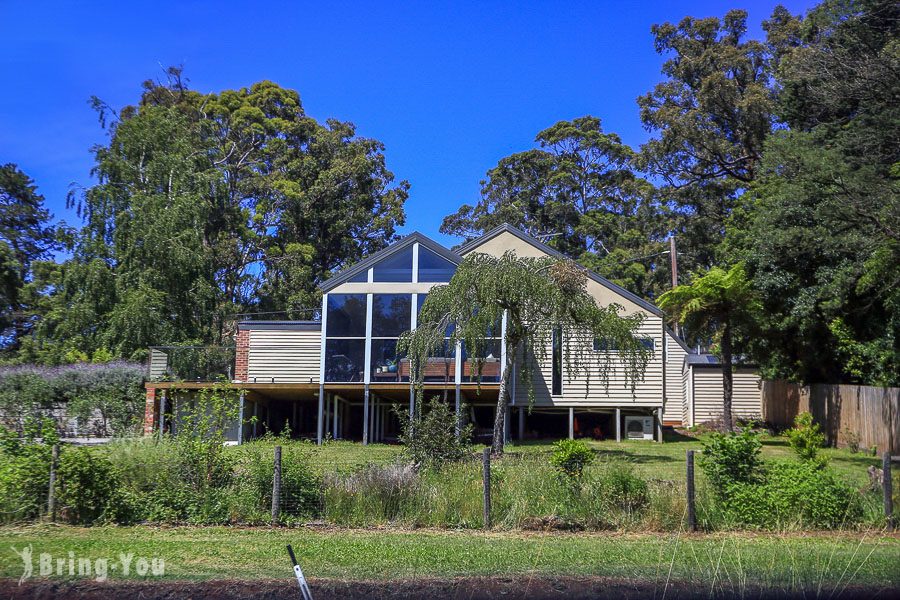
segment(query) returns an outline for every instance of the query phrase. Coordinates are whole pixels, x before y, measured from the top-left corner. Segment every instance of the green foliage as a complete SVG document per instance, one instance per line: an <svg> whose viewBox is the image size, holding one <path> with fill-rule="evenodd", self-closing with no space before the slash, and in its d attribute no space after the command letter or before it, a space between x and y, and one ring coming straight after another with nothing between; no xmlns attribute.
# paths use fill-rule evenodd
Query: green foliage
<svg viewBox="0 0 900 600"><path fill-rule="evenodd" d="M572 480L578 480L582 477L585 466L591 464L595 458L595 453L583 440L575 440L565 439L554 442L553 449L553 453L550 458L550 463L563 475Z"/></svg>
<svg viewBox="0 0 900 600"><path fill-rule="evenodd" d="M897 167L900 118L897 39L900 34L900 10L895 2L879 0L824 1L802 19L787 19L775 29L783 43L776 75L777 111L786 126L768 139L757 177L729 229L729 255L744 261L764 304L762 334L754 338L750 351L767 377L810 382L846 382L890 386L900 381L900 273L895 265L900 264L900 198Z"/></svg>
<svg viewBox="0 0 900 600"><path fill-rule="evenodd" d="M58 471L59 509L61 518L70 523L80 525L90 525L103 519L114 520L106 512L117 509L113 505L122 501L119 495L120 484L117 471L109 459L103 455L86 448L67 448L61 453ZM117 520L127 522L127 518L120 506Z"/></svg>
<svg viewBox="0 0 900 600"><path fill-rule="evenodd" d="M760 40L747 39L747 12L732 9L722 19L686 17L676 24L666 23L652 26L656 51L666 57L661 70L665 79L638 100L641 121L647 129L657 135L640 149L640 165L651 176L661 178L664 184L659 193L674 200L680 221L677 225L680 243L680 266L686 271L706 269L715 264L717 248L724 236L724 222L735 206L739 190L756 177L765 139L772 127L773 99L768 85L771 73L770 52Z"/></svg>
<svg viewBox="0 0 900 600"><path fill-rule="evenodd" d="M728 496L730 488L736 484L752 484L759 481L763 474L763 465L761 457L762 446L758 434L746 427L741 433L712 433L707 440L702 443L702 452L699 463L712 486L714 492L720 499Z"/></svg>
<svg viewBox="0 0 900 600"><path fill-rule="evenodd" d="M632 513L641 509L648 505L650 497L648 484L645 480L635 474L632 468L625 464L616 464L609 466L602 480L601 492L603 496L612 506L627 513Z"/></svg>
<svg viewBox="0 0 900 600"><path fill-rule="evenodd" d="M38 193L34 181L12 163L0 165L0 352L9 353L16 352L33 328L35 311L39 300L32 282L34 264L49 256L50 252L58 247L55 237L55 228L49 224L51 216L44 206L44 197Z"/></svg>
<svg viewBox="0 0 900 600"><path fill-rule="evenodd" d="M457 415L450 405L442 401L437 397L432 397L426 405L418 410L412 420L408 412L401 408L397 412L402 428L399 440L403 445L403 452L410 462L417 466L436 466L447 462L460 460L465 457L472 437L473 427L471 423L460 426Z"/></svg>
<svg viewBox="0 0 900 600"><path fill-rule="evenodd" d="M862 514L859 492L840 481L829 469L824 469L811 461L777 463L768 467L765 480L758 483L736 483L730 486L724 505L729 518L738 524L766 528L836 528L850 526L856 523Z"/></svg>
<svg viewBox="0 0 900 600"><path fill-rule="evenodd" d="M49 419L39 420L29 418L25 420L22 433L0 427L0 519L5 522L14 522L34 519L44 514L47 508L52 447L59 439L53 422Z"/></svg>
<svg viewBox="0 0 900 600"><path fill-rule="evenodd" d="M406 515L410 509L410 503L420 499L422 491L420 484L420 475L413 464L402 462L385 465L369 464L354 472L346 475L336 474L326 477L325 489L326 516L336 522L351 525L361 525L382 524L392 522ZM438 466L431 471L439 474L448 463L444 463L444 467Z"/></svg>
<svg viewBox="0 0 900 600"><path fill-rule="evenodd" d="M785 433L788 438L790 446L801 460L806 461L821 463L822 461L817 460L819 451L825 444L825 435L822 433L818 424L814 422L813 417L810 412L801 412L795 418L793 428L786 431Z"/></svg>

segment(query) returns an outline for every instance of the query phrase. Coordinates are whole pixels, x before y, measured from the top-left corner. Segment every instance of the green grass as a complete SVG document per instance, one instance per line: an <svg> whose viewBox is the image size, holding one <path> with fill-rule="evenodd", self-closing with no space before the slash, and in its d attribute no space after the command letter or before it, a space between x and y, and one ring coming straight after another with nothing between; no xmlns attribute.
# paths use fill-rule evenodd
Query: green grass
<svg viewBox="0 0 900 600"><path fill-rule="evenodd" d="M79 558L115 558L120 553L132 553L137 557L158 557L166 560L166 578L182 580L284 578L291 576L285 545L292 544L307 575L312 578L387 580L401 578L531 574L621 577L663 582L667 579L737 587L748 583L787 589L819 587L829 592L847 584L894 588L900 587L900 537L845 534L805 536L766 536L723 534L706 536L651 535L539 534L415 531L382 531L240 528L166 528L132 527L84 528L34 526L19 528L0 528L0 577L19 577L22 565L10 547L33 546L35 560L41 552L64 558L70 550Z"/></svg>
<svg viewBox="0 0 900 600"><path fill-rule="evenodd" d="M699 450L705 436L689 437L668 431L665 443L642 441L588 441L589 445L598 451L600 457L610 459L617 458L632 464L636 473L646 478L676 480L684 479L685 458L687 449ZM354 442L333 441L319 447L310 444L313 464L324 470L337 467L353 468L370 462L379 463L389 462L399 455L401 447L396 445L372 444L365 446ZM829 459L829 464L848 483L857 488L868 484L867 468L873 465L881 468L881 458L859 453L853 453L846 449L824 448L821 453ZM788 459L796 457L789 446L786 438L762 435L763 459ZM509 455L526 455L552 452L553 439L536 441L513 442L506 447Z"/></svg>

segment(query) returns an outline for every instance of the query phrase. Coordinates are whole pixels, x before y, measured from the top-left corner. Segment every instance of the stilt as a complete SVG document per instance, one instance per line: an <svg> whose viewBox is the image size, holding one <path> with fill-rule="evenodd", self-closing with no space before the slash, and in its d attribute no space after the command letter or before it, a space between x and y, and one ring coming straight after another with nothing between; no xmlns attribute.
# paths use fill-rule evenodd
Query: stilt
<svg viewBox="0 0 900 600"><path fill-rule="evenodd" d="M504 424L504 445L510 441L511 432L510 434L511 428L510 422L511 420L511 409L508 405L505 409Z"/></svg>
<svg viewBox="0 0 900 600"><path fill-rule="evenodd" d="M336 440L339 436L339 423L340 401L340 397L335 396L334 400L333 409L332 432L332 438Z"/></svg>
<svg viewBox="0 0 900 600"><path fill-rule="evenodd" d="M410 421L414 421L415 411L415 392L412 386L410 388L409 411L409 415Z"/></svg>
<svg viewBox="0 0 900 600"><path fill-rule="evenodd" d="M574 439L574 407L569 407L569 440Z"/></svg>
<svg viewBox="0 0 900 600"><path fill-rule="evenodd" d="M239 399L238 426L237 431L237 442L239 445L243 442L244 416L245 393L243 390L240 392ZM165 400L165 396L163 396L163 403Z"/></svg>
<svg viewBox="0 0 900 600"><path fill-rule="evenodd" d="M524 440L525 436L525 410L521 405L518 409L518 437L519 441Z"/></svg>
<svg viewBox="0 0 900 600"><path fill-rule="evenodd" d="M318 400L317 423L317 445L321 445L323 436L324 400L324 384L319 386Z"/></svg>
<svg viewBox="0 0 900 600"><path fill-rule="evenodd" d="M292 406L292 419L290 424L292 436L296 434L299 428L298 425L298 414L299 402L295 400Z"/></svg>
<svg viewBox="0 0 900 600"><path fill-rule="evenodd" d="M617 442L621 442L621 423L622 425L621 416L621 409L616 407L615 412L615 434Z"/></svg>
<svg viewBox="0 0 900 600"><path fill-rule="evenodd" d="M663 443L662 411L661 409L657 409L655 421L656 421L657 439L658 443Z"/></svg>
<svg viewBox="0 0 900 600"><path fill-rule="evenodd" d="M362 435L363 439L363 445L367 445L369 437L370 404L370 400L369 398L370 394L369 385L367 384L364 388L363 419L363 431Z"/></svg>

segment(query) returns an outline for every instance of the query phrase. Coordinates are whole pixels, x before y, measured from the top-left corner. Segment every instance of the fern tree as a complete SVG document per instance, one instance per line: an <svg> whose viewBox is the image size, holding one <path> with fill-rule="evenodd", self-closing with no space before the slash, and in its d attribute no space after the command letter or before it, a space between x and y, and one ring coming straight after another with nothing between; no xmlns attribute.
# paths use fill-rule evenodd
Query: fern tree
<svg viewBox="0 0 900 600"><path fill-rule="evenodd" d="M723 418L725 426L729 431L733 431L732 407L733 377L733 341L735 329L751 325L754 321L754 315L759 309L759 302L742 263L738 263L727 270L715 266L701 276L696 277L690 285L679 285L665 293L659 299L658 304L673 320L683 324L695 338L710 337L719 345L723 374Z"/></svg>
<svg viewBox="0 0 900 600"><path fill-rule="evenodd" d="M443 356L461 342L475 362L480 382L482 362L475 357L483 357L494 339L500 337L505 325L504 351L492 444L493 454L502 454L504 425L511 375L515 370L528 391L529 407L534 400L533 375L536 367L546 359L555 328L565 332L562 343L567 373L571 376L586 370L589 386L591 377L597 377L604 386L608 385L611 369L622 368L626 383L632 386L642 378L650 353L634 335L642 320L642 315L619 316L619 305L599 306L587 291L585 270L570 260L549 257L526 258L509 251L500 257L477 253L466 256L448 284L432 288L421 308L416 329L402 335L397 351L407 353L411 363L411 378L421 399L426 360L439 354ZM598 366L592 348L595 337L619 348L617 363L601 362Z"/></svg>

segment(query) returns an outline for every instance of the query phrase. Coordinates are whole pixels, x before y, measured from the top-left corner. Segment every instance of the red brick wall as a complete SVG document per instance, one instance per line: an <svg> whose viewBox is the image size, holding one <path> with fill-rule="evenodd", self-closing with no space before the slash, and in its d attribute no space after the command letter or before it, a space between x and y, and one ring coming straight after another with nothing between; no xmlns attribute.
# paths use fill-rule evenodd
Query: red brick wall
<svg viewBox="0 0 900 600"><path fill-rule="evenodd" d="M156 424L155 421L157 411L156 392L156 388L147 388L146 393L145 412L143 426L144 435L149 435L153 433Z"/></svg>
<svg viewBox="0 0 900 600"><path fill-rule="evenodd" d="M248 364L249 344L250 334L249 330L239 330L236 339L236 353L234 379L245 383L248 379Z"/></svg>

